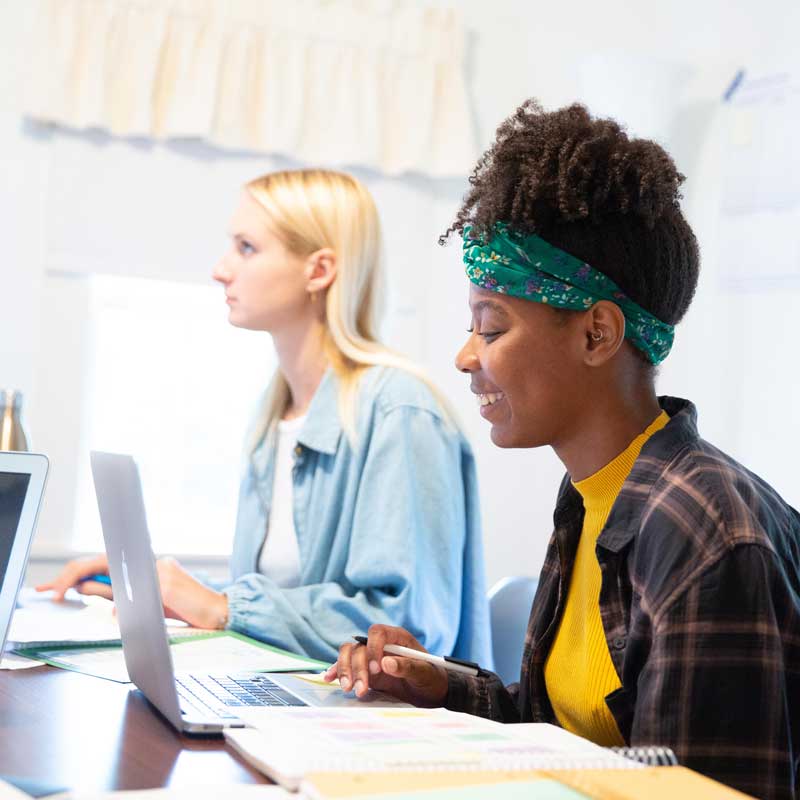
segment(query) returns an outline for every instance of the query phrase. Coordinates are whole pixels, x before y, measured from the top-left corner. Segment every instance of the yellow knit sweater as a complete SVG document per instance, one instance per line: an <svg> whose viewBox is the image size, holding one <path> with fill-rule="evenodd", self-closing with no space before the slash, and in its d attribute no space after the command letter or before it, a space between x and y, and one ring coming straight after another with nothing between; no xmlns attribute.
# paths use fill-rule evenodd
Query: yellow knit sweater
<svg viewBox="0 0 800 800"><path fill-rule="evenodd" d="M603 746L624 745L623 740L615 721L605 703L605 697L621 686L609 653L601 620L599 605L601 573L595 552L596 541L605 524L615 500L647 439L667 424L670 417L663 411L643 433L636 437L625 450L599 471L583 480L573 484L584 500L585 517L568 590L565 609L545 665L545 679L548 695L560 726Z"/></svg>

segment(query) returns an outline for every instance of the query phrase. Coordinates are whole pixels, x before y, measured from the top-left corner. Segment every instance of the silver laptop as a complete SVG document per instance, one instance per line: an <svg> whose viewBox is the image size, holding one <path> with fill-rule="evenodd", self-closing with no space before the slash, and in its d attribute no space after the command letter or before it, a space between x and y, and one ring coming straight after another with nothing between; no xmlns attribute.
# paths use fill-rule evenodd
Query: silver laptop
<svg viewBox="0 0 800 800"><path fill-rule="evenodd" d="M236 708L244 705L273 706L321 705L312 683L290 675L250 673L244 674L215 674L211 664L208 672L175 675L165 624L155 561L151 546L138 468L132 456L91 451L91 464L126 666L132 682L173 726L185 733L198 734L220 733L224 727L244 727L236 714Z"/></svg>
<svg viewBox="0 0 800 800"><path fill-rule="evenodd" d="M0 454L0 654L3 649L17 597L23 578L44 490L48 468L48 460L44 455L21 452L2 452Z"/></svg>

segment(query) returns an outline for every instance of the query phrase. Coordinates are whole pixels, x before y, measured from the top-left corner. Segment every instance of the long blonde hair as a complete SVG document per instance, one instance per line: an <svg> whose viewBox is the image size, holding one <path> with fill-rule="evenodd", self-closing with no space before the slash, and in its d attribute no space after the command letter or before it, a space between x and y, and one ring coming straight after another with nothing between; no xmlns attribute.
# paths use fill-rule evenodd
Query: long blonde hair
<svg viewBox="0 0 800 800"><path fill-rule="evenodd" d="M446 400L420 367L381 344L377 337L377 323L384 306L384 278L382 262L382 237L377 209L369 190L354 177L340 172L318 169L271 172L247 183L246 188L267 213L273 228L290 252L303 257L323 248L330 248L336 253L337 275L326 294L325 307L326 331L326 354L339 380L338 408L343 430L352 443L356 438L356 402L359 380L365 369L374 366L397 367L417 377L426 384L440 404L446 423L455 424L455 417ZM266 431L281 418L290 400L289 386L279 368L272 379L249 438L249 450L257 446Z"/></svg>

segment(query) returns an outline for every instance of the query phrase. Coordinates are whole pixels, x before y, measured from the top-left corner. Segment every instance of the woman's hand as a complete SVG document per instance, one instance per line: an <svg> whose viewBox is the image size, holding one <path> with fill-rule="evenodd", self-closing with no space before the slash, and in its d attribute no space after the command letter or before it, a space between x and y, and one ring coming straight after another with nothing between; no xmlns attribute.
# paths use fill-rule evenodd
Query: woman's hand
<svg viewBox="0 0 800 800"><path fill-rule="evenodd" d="M35 586L37 592L52 590L56 601L63 601L65 593L70 587L82 594L89 595L99 595L109 599L113 599L111 587L105 584L95 581L88 581L84 579L92 575L108 575L108 563L106 554L72 560L67 563L57 577L52 581Z"/></svg>
<svg viewBox="0 0 800 800"><path fill-rule="evenodd" d="M183 620L192 626L201 628L216 629L224 628L228 615L228 600L225 594L212 590L198 581L172 557L164 557L157 560L157 569L163 603L166 616Z"/></svg>
<svg viewBox="0 0 800 800"><path fill-rule="evenodd" d="M382 691L417 706L433 707L442 706L447 696L448 682L446 671L440 667L426 662L395 655L384 655L384 645L395 644L426 652L419 642L407 631L401 628L382 625L374 625L369 628L367 645L342 644L337 662L328 669L323 678L329 683L338 678L343 691L354 690L357 697L363 697L370 688Z"/></svg>
<svg viewBox="0 0 800 800"><path fill-rule="evenodd" d="M167 557L157 560L157 569L165 615L174 618L183 620L195 627L215 629L224 627L228 613L227 596L208 588L191 576L174 558ZM110 586L94 581L83 580L88 576L100 574L109 575L107 558L104 554L87 558L78 559L68 562L62 571L53 581L35 586L37 591L53 590L56 601L63 601L65 592L71 587L85 595L99 595L113 600L112 590Z"/></svg>

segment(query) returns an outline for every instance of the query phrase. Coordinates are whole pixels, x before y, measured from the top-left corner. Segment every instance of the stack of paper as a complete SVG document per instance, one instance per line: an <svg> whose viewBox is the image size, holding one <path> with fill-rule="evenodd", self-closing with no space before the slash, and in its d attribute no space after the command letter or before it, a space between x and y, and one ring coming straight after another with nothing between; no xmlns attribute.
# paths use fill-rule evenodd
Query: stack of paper
<svg viewBox="0 0 800 800"><path fill-rule="evenodd" d="M677 797L690 797L694 800L740 800L746 796L681 767L646 767L550 724L503 724L442 709L391 708L241 708L241 717L251 728L225 730L226 740L252 765L283 786L314 800L334 800L351 797L363 800L478 800L486 796L498 800L520 800L531 796L553 800L642 800L673 800Z"/></svg>
<svg viewBox="0 0 800 800"><path fill-rule="evenodd" d="M253 728L225 730L226 739L243 757L274 780L291 789L297 789L310 773L336 772L359 773L425 770L511 771L579 767L616 767L620 769L642 769L641 765L617 755L554 726L546 725L504 725L481 718L440 709L392 708L300 708L284 709L251 707L241 709L240 717Z"/></svg>

